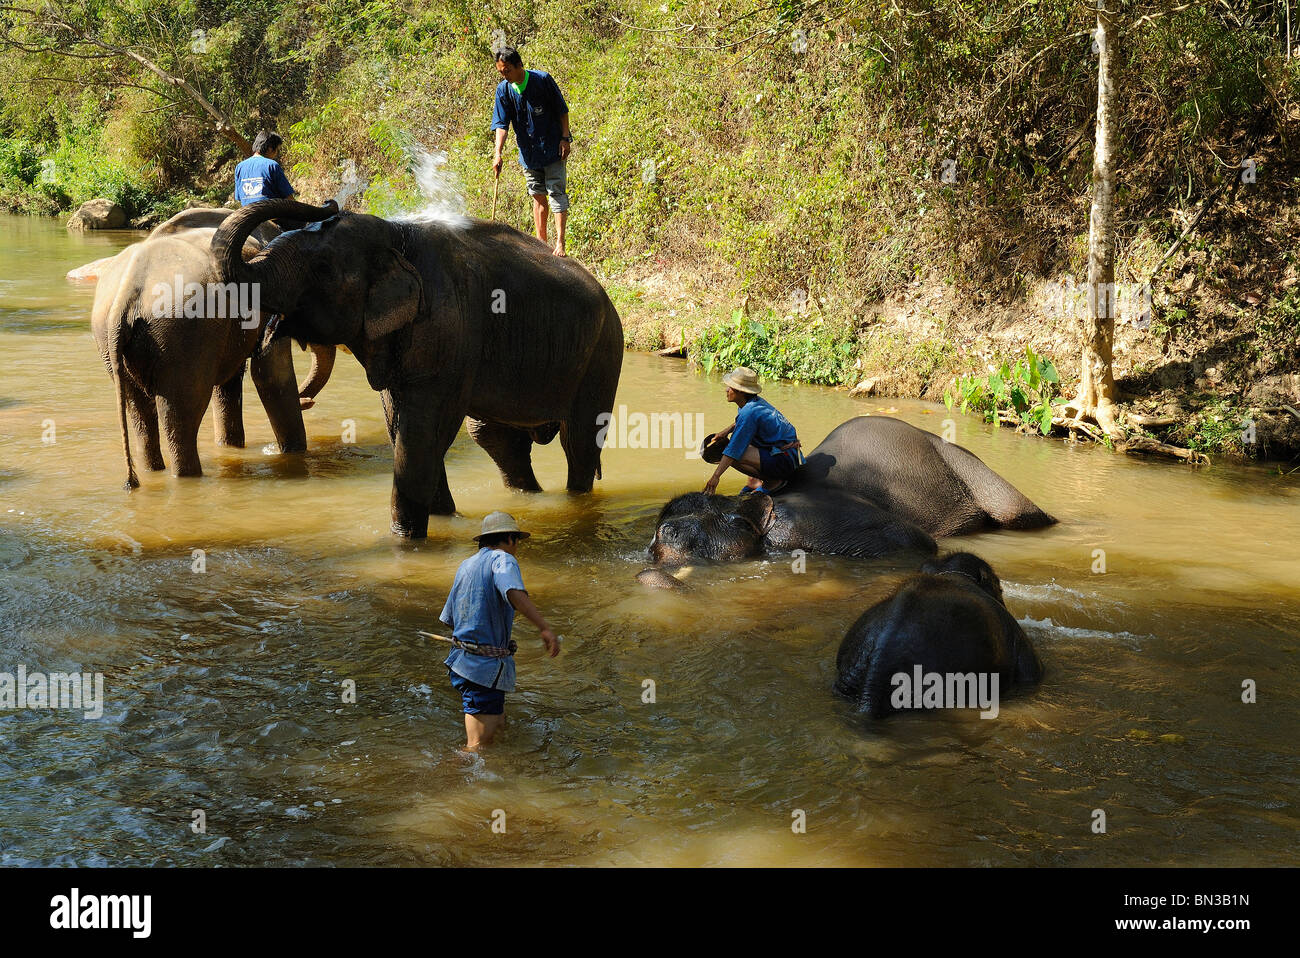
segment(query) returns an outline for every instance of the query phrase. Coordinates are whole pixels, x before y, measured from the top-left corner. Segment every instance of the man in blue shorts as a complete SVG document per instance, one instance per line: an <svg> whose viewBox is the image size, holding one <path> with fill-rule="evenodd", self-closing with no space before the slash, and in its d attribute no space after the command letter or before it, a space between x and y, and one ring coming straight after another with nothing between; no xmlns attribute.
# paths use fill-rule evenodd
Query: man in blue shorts
<svg viewBox="0 0 1300 958"><path fill-rule="evenodd" d="M717 468L705 486L704 492L715 494L719 480L730 467L750 477L746 488L771 493L778 491L803 460L800 443L793 427L783 415L759 395L761 388L756 372L746 367L738 367L723 377L727 400L739 406L737 418L731 427L706 439L704 457L706 461L718 462ZM728 441L719 459L713 459L710 450L714 452L723 439Z"/></svg>
<svg viewBox="0 0 1300 958"><path fill-rule="evenodd" d="M505 723L505 693L515 689L514 643L510 637L516 609L536 626L551 658L560 653L559 639L526 593L515 553L519 542L531 534L520 531L513 517L503 512L493 512L484 519L480 535L475 537L480 550L459 566L440 620L453 629L454 646L445 661L453 687L462 695L468 751L489 744Z"/></svg>
<svg viewBox="0 0 1300 958"><path fill-rule="evenodd" d="M567 104L554 79L544 71L524 69L520 54L514 48L502 47L496 53L496 67L502 79L497 88L491 129L495 132L494 172L499 176L502 165L502 154L508 128L513 126L519 150L519 160L525 171L528 191L533 200L535 235L543 242L547 242L548 204L556 219L557 236L553 251L556 256L565 256L565 233L568 208L566 161L572 145Z"/></svg>

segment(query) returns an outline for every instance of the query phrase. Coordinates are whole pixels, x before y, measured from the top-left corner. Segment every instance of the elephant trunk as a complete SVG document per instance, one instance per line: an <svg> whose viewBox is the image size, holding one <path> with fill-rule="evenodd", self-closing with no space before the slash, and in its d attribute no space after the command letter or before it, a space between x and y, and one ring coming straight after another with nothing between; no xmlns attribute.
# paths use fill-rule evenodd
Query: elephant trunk
<svg viewBox="0 0 1300 958"><path fill-rule="evenodd" d="M324 387L330 378L336 357L336 347L332 345L311 344L312 360L309 372L299 391L301 407L305 409L314 405L314 398Z"/></svg>
<svg viewBox="0 0 1300 958"><path fill-rule="evenodd" d="M265 312L286 313L293 309L304 284L305 268L283 243L268 246L246 262L243 257L244 244L255 229L267 220L282 217L311 222L321 221L338 214L334 206L314 207L291 200L263 200L245 207L228 217L212 238L210 248L222 283L256 284L259 300Z"/></svg>

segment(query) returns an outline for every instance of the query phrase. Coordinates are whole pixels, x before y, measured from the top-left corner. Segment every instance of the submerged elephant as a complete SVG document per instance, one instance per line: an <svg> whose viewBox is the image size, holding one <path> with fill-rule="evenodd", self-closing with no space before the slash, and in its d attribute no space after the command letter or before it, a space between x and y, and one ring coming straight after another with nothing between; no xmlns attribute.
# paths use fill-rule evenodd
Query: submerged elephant
<svg viewBox="0 0 1300 958"><path fill-rule="evenodd" d="M993 691L992 714L996 714L998 697L1012 686L1038 682L1044 673L1041 661L1021 627L1005 607L999 579L987 562L969 553L958 553L925 563L919 573L906 579L894 592L867 610L850 628L838 650L835 692L853 701L861 711L875 718L917 707L975 707L977 696ZM977 704L988 710L987 699Z"/></svg>
<svg viewBox="0 0 1300 958"><path fill-rule="evenodd" d="M860 496L936 536L963 535L995 528L1033 529L1057 522L965 448L896 418L865 416L848 420L832 431L813 451L779 496L801 491L815 494L825 490L837 490Z"/></svg>
<svg viewBox="0 0 1300 958"><path fill-rule="evenodd" d="M883 417L857 417L838 426L819 444L781 490L771 497L758 493L735 500L697 493L677 497L662 509L650 551L650 560L670 570L645 570L637 577L644 585L672 588L678 584L670 569L701 560L726 560L758 555L767 549L804 551L872 558L908 548L934 555L934 537L965 534L991 528L1030 529L1056 522L969 451L899 420ZM706 461L717 461L724 441L709 436L701 453Z"/></svg>
<svg viewBox="0 0 1300 958"><path fill-rule="evenodd" d="M98 348L116 386L129 489L138 485L128 434L128 420L148 469L165 469L160 442L165 440L174 476L200 476L197 440L199 427L210 401L214 404L214 440L220 445L243 447L242 386L245 363L251 356L251 375L281 451L298 453L307 449L301 410L324 385L334 358L332 349L314 352L312 369L299 394L288 340L256 351L268 315L252 297L217 287L217 268L210 251L212 237L231 212L223 209L186 210L157 227L148 237L111 258L90 264L98 281L90 323ZM252 255L279 232L270 225L241 245L242 255Z"/></svg>
<svg viewBox="0 0 1300 958"><path fill-rule="evenodd" d="M471 434L496 462L508 487L538 490L531 463L531 444L559 435L568 463L567 489L587 493L600 473L599 414L611 412L622 363L623 335L618 314L598 281L570 259L553 256L548 246L503 224L473 220L462 223L389 220L347 212L315 226L283 235L246 263L238 252L257 225L274 216L318 222L324 211L289 200L264 200L233 214L212 239L212 252L223 280L261 284L264 306L286 315L277 332L311 344L346 345L365 369L371 387L380 392L394 451L392 529L402 536L425 537L429 514L453 514L456 508L446 480L444 456L466 416L472 417Z"/></svg>
<svg viewBox="0 0 1300 958"><path fill-rule="evenodd" d="M636 577L645 586L675 589L680 583L670 570L702 560L731 561L759 556L770 550L792 550L859 557L879 557L906 549L930 556L936 552L935 540L920 528L857 496L832 489L815 494L790 491L775 497L760 492L733 498L695 492L676 497L661 510L649 552L650 561L660 568L646 569Z"/></svg>

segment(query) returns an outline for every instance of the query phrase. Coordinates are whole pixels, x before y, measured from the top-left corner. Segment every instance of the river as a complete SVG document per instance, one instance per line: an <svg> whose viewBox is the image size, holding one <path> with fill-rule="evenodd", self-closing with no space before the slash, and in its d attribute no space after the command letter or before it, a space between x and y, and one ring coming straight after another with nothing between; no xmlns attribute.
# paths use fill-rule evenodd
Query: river
<svg viewBox="0 0 1300 958"><path fill-rule="evenodd" d="M988 533L940 543L980 554L1001 574L1010 611L1025 625L1048 671L1038 690L1004 699L998 718L926 713L868 725L831 694L836 649L849 624L909 571L904 563L809 557L802 573L785 557L695 569L686 595L643 590L635 581L659 506L674 493L702 487L711 468L678 449L608 449L594 495L569 497L558 441L535 452L542 495L507 492L490 460L461 432L446 465L461 517L432 520L427 541L403 542L389 535L390 455L379 400L356 362L342 353L333 380L305 416L310 452L294 459L263 455L272 433L249 382L245 385L246 450L213 447L210 421L200 434L201 480L145 472L127 495L113 390L87 326L94 287L65 282L65 271L139 239L134 233L68 234L57 220L1 217L0 250L0 670L102 672L106 698L102 718L41 708L0 712L0 864L160 865L766 864L937 865L1296 865L1300 616L1300 489L1274 468L1143 463L1094 447L1031 439L922 401L855 399L838 390L774 384L766 393L798 426L807 448L852 415L893 415L937 433L952 418L957 439L1061 521L1046 531ZM534 534L519 551L528 590L565 638L563 655L545 659L531 625L517 622L519 680L505 737L477 761L458 755L464 725L437 646L415 633L432 626L482 515L505 508ZM732 419L720 384L677 361L627 353L618 400L632 412L703 413L710 432ZM1244 680L1256 684L1257 703L1242 702Z"/></svg>

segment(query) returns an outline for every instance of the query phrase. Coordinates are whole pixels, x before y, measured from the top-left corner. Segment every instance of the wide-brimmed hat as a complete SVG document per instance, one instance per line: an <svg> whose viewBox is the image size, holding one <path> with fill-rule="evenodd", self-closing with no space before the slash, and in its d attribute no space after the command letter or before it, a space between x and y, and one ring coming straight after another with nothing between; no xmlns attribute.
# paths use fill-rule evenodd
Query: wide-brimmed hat
<svg viewBox="0 0 1300 958"><path fill-rule="evenodd" d="M483 521L480 534L474 537L475 542L487 535L503 533L513 533L518 535L521 539L530 537L530 533L520 530L516 521L511 515L502 511L496 511L487 515Z"/></svg>
<svg viewBox="0 0 1300 958"><path fill-rule="evenodd" d="M722 382L726 385L738 391L756 395L761 393L761 386L756 371L747 367L738 367L723 377Z"/></svg>

